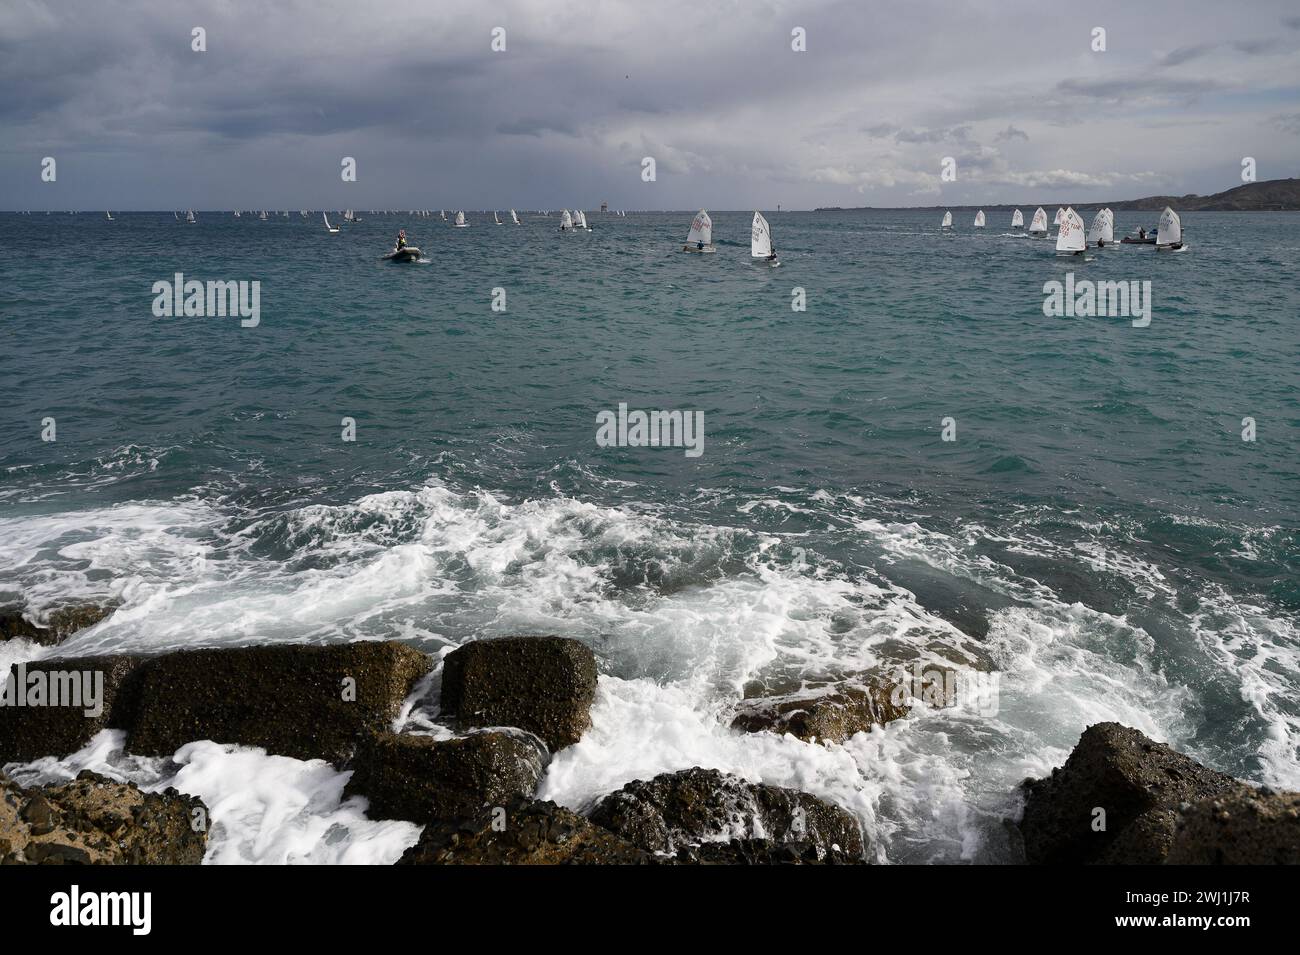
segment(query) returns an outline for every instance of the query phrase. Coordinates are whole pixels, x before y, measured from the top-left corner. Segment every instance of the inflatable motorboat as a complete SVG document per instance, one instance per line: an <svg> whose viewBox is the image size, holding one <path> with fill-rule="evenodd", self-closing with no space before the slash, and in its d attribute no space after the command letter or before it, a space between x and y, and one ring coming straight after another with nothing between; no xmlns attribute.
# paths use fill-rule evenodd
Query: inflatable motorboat
<svg viewBox="0 0 1300 955"><path fill-rule="evenodd" d="M396 249L381 258L396 262L408 262L418 260L421 256L421 251L418 247L408 246L398 249Z"/></svg>

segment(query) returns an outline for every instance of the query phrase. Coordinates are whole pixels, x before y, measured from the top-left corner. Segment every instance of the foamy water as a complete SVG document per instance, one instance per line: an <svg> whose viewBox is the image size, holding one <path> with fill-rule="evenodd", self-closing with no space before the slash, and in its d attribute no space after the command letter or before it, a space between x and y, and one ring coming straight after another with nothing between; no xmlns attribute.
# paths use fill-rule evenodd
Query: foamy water
<svg viewBox="0 0 1300 955"><path fill-rule="evenodd" d="M131 503L84 512L0 519L5 574L32 602L95 599L121 603L115 615L52 651L19 641L0 647L0 664L58 654L142 652L272 641L341 641L390 635L437 654L477 635L545 632L575 636L594 647L602 671L591 731L552 761L539 795L582 811L630 780L699 765L814 793L857 814L878 862L1014 861L1004 822L1019 812L1018 782L1059 765L1085 725L1115 719L1209 761L1273 784L1296 787L1295 624L1211 590L1180 620L1197 651L1184 679L1155 636L1122 614L1092 609L976 550L991 538L980 527L955 535L865 514L874 506L863 498L815 494L794 505L849 528L876 563L916 562L1002 593L1010 603L989 614L989 633L974 641L879 572L820 557L815 534L782 535L716 525L689 525L658 514L558 497L513 502L482 490L456 491L435 481L411 490L378 493L341 506L316 505L249 518L215 502ZM123 734L106 731L81 753L16 769L23 780L71 778L82 767L201 796L213 812L208 862L391 862L419 836L415 825L366 819L362 800L340 801L347 775L321 762L304 762L199 740L167 760L138 760L119 753ZM891 658L897 646L931 647L979 645L1000 672L996 710L915 708L908 718L832 746L729 729L733 708L751 682L787 688L857 674ZM1171 600L1160 567L1107 546L1067 547L1025 530L999 542L1020 555L1038 553L1132 580L1139 602ZM1207 734L1206 687L1233 692L1246 705L1247 730ZM436 732L436 676L407 728ZM736 504L738 515L763 505L756 500ZM270 543L289 552L259 556Z"/></svg>

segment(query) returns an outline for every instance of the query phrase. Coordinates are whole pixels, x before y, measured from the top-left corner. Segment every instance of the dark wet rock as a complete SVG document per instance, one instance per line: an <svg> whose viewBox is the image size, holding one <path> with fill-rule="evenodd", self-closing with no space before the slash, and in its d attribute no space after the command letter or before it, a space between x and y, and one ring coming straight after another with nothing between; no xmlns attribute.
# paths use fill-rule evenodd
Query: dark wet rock
<svg viewBox="0 0 1300 955"><path fill-rule="evenodd" d="M865 855L861 830L854 816L809 794L762 784L753 784L731 775L699 767L630 783L602 800L589 815L590 820L648 852L674 856L682 849L716 842L757 839L777 846L791 842L825 860L835 851L856 859ZM704 854L724 851L706 847Z"/></svg>
<svg viewBox="0 0 1300 955"><path fill-rule="evenodd" d="M611 865L644 864L653 860L649 855L626 841L571 811L550 802L515 800L503 806L486 808L462 819L427 826L416 845L408 849L399 861L398 865L431 865L446 864L469 865Z"/></svg>
<svg viewBox="0 0 1300 955"><path fill-rule="evenodd" d="M733 728L747 732L767 731L781 734L788 733L806 741L842 742L857 732L869 732L873 726L882 726L908 714L908 705L894 702L901 698L892 685L880 681L861 685L842 684L801 691L783 696L752 699L742 701L731 724Z"/></svg>
<svg viewBox="0 0 1300 955"><path fill-rule="evenodd" d="M86 706L0 706L0 765L10 762L24 762L46 756L65 756L84 747L96 733L105 728L126 728L133 724L139 697L139 670L144 661L139 656L106 656L51 659L14 665L9 672L15 691L21 677L29 686L34 678L48 685L71 686L65 681L70 676L80 680L89 673L92 688L102 676L102 706L99 715L86 716Z"/></svg>
<svg viewBox="0 0 1300 955"><path fill-rule="evenodd" d="M1026 807L1020 824L1027 860L1036 864L1158 864L1164 861L1173 843L1180 805L1227 793L1238 785L1231 777L1208 768L1137 731L1113 722L1089 726L1064 764L1045 779L1025 781ZM1105 831L1094 830L1097 809L1105 810Z"/></svg>
<svg viewBox="0 0 1300 955"><path fill-rule="evenodd" d="M1182 808L1177 821L1172 845L1165 860L1167 864L1219 865L1237 865L1300 864L1300 793L1262 790L1243 783L1228 792L1203 799Z"/></svg>
<svg viewBox="0 0 1300 955"><path fill-rule="evenodd" d="M132 783L120 783L84 770L73 782L24 790L0 774L0 864L200 864L206 846L208 814L201 800L168 789L160 793L143 793Z"/></svg>
<svg viewBox="0 0 1300 955"><path fill-rule="evenodd" d="M20 609L10 608L0 610L0 641L18 638L49 646L56 645L77 631L90 627L110 615L116 607L104 605L81 604L54 609L45 614L45 622L41 624L29 619Z"/></svg>
<svg viewBox="0 0 1300 955"><path fill-rule="evenodd" d="M268 752L303 759L320 758L341 764L364 738L387 730L414 682L432 667L428 655L394 640L322 646L280 645L183 651L151 659L141 668L138 712L127 741L127 751L142 755L169 755L188 742L203 739L265 748Z"/></svg>
<svg viewBox="0 0 1300 955"><path fill-rule="evenodd" d="M674 864L719 865L860 865L866 862L861 856L854 856L834 848L826 849L807 842L776 842L764 839L734 839L723 842L709 842L680 848L671 860Z"/></svg>
<svg viewBox="0 0 1300 955"><path fill-rule="evenodd" d="M363 741L350 764L354 772L345 789L345 796L361 795L369 799L369 817L402 819L423 823L449 820L474 813L485 806L499 806L521 797L532 797L550 758L545 746L534 735L516 730L477 732L453 739L438 740L428 736L387 733L377 734Z"/></svg>
<svg viewBox="0 0 1300 955"><path fill-rule="evenodd" d="M443 660L441 711L461 728L504 726L518 727L538 735L553 752L577 742L590 724L590 710L596 689L597 673L595 658L588 647L575 639L549 636L528 636L477 640L460 647Z"/></svg>

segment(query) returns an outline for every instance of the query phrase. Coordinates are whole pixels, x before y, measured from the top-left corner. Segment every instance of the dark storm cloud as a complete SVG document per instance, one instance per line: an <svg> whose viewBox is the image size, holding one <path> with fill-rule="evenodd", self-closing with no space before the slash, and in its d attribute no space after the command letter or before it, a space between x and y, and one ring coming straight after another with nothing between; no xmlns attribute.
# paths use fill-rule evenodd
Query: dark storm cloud
<svg viewBox="0 0 1300 955"><path fill-rule="evenodd" d="M1226 144L1244 140L1289 157L1296 146L1276 107L1296 73L1296 46L1243 28L1240 15L1208 0L1181 3L1176 19L1131 3L1099 1L1077 17L1019 0L987 9L925 0L897 6L848 0L660 0L655 5L453 0L402 8L374 2L213 0L185 6L162 0L23 0L0 5L0 207L142 206L500 204L542 207L605 198L628 208L757 205L778 197L787 207L860 201L904 204L939 193L981 201L1014 200L1027 184L1112 190L1156 175L1169 192L1224 188L1205 171L1235 166ZM1126 130L1168 122L1159 156L1109 148ZM1249 20L1298 26L1287 0L1266 0ZM943 185L937 166L944 153L957 153L968 175ZM51 153L61 159L58 184L39 183L38 160ZM342 156L357 157L360 180L344 188L337 175ZM1092 24L1107 25L1110 53L1091 51ZM652 185L639 178L642 156L654 156L661 175ZM190 50L190 30L207 28L208 52ZM507 52L489 49L494 26L507 29ZM790 49L794 27L806 30L807 52ZM1231 94L1232 109L1216 106L1216 97Z"/></svg>

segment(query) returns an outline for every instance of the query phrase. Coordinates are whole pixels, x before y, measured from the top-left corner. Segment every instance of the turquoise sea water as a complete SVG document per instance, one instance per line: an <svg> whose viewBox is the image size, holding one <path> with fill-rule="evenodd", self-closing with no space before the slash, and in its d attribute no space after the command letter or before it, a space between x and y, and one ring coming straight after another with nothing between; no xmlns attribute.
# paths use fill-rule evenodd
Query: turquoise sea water
<svg viewBox="0 0 1300 955"><path fill-rule="evenodd" d="M1297 327L1300 222L1293 214L1183 214L1186 251L1114 246L1080 261L1055 257L1050 243L1011 236L1004 213L942 237L930 212L769 213L781 267L749 262L749 213L713 213L717 255L680 254L692 213L589 215L594 232L560 236L556 216L496 227L489 213L469 213L469 230L410 215L368 215L335 237L296 213L267 221L203 211L191 226L163 214L0 215L0 601L42 609L78 598L113 599L123 609L64 648L89 653L282 640L405 639L433 650L492 633L563 632L591 642L604 670L592 734L554 762L543 793L578 808L637 775L706 764L822 794L858 812L884 859L900 861L1014 860L999 820L1016 812L1015 784L1059 762L1087 723L1117 718L1237 776L1300 788L1300 467L1300 331ZM980 646L1001 674L998 714L931 710L837 748L731 733L728 718L740 696L853 677L936 641ZM260 324L249 329L233 317L154 317L152 285L179 272L188 279L260 281ZM597 446L596 415L619 407L703 411L705 451ZM1116 317L1045 317L1043 284L1076 279L1151 281L1151 325ZM400 226L425 255L409 266L378 261ZM1154 214L1119 213L1116 235L1154 224ZM44 418L55 419L57 441L41 441ZM356 441L341 440L344 417L356 420ZM806 311L791 310L793 289L804 289ZM955 421L956 441L942 441L943 418Z"/></svg>

